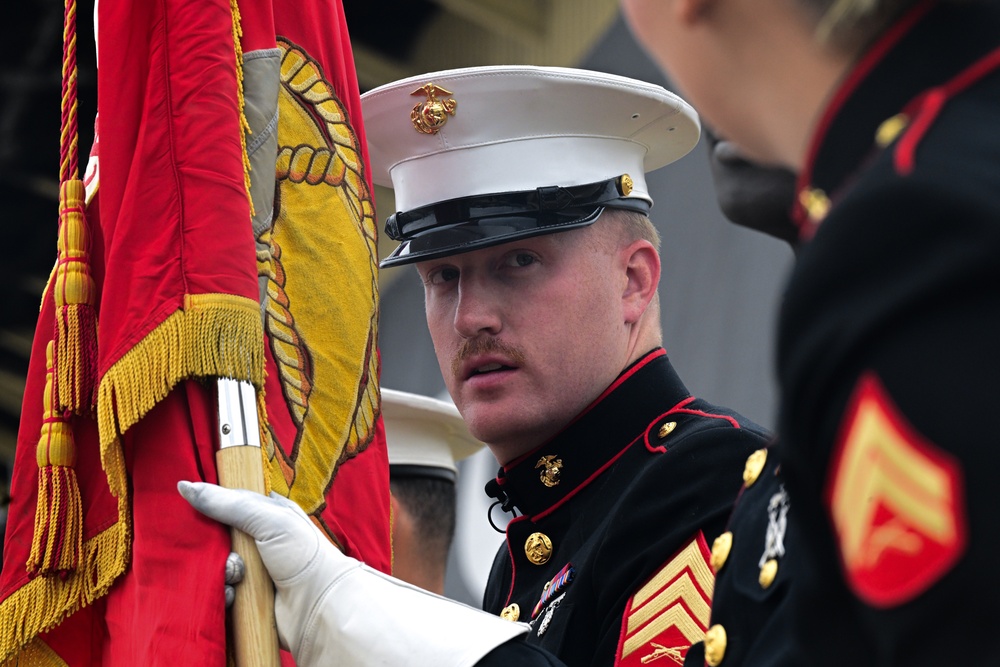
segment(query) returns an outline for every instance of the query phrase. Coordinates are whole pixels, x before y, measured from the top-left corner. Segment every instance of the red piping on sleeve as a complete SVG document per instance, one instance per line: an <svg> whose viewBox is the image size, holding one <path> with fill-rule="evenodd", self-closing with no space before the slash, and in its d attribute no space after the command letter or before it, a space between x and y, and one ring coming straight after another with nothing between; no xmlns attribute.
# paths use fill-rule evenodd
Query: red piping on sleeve
<svg viewBox="0 0 1000 667"><path fill-rule="evenodd" d="M943 85L926 91L904 108L903 114L912 119L908 129L898 142L894 158L894 164L898 174L905 176L911 173L915 165L915 155L917 147L947 102L952 98L1000 67L1000 47L984 57Z"/></svg>
<svg viewBox="0 0 1000 667"><path fill-rule="evenodd" d="M727 420L734 428L741 428L737 420L729 415L713 414L705 412L700 410L688 409L684 407L694 401L696 397L690 397L682 401L652 422L644 434L645 444L648 450L652 452L662 453L666 453L666 447L661 445L655 446L651 445L650 432L654 425L659 423L668 416L672 414L688 414L711 418Z"/></svg>
<svg viewBox="0 0 1000 667"><path fill-rule="evenodd" d="M858 86L885 56L937 2L937 0L925 0L903 16L903 18L888 29L863 56L836 91L821 118L813 135L803 168L799 176L796 192L802 192L811 185L813 168L820 147L830 126L844 104L851 96ZM802 237L808 236L812 230L812 225L805 224L810 221L807 213L801 202L795 201L792 220L800 227Z"/></svg>

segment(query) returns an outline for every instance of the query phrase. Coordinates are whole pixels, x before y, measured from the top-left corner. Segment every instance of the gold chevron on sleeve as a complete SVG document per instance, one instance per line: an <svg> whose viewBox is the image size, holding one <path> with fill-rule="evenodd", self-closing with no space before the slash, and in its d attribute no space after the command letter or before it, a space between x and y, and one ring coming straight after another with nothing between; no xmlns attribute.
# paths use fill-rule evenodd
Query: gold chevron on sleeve
<svg viewBox="0 0 1000 667"><path fill-rule="evenodd" d="M691 615L679 602L664 610L651 622L634 634L628 636L623 644L622 659L626 658L638 649L643 647L666 630L675 627L686 640L686 644L680 649L686 649L693 643L702 639L705 633L705 628L701 626L693 619Z"/></svg>
<svg viewBox="0 0 1000 667"><path fill-rule="evenodd" d="M685 652L690 645L702 638L710 620L710 604L715 578L709 565L710 553L703 536L699 535L686 545L632 596L624 622L625 631L620 651L622 661L638 650L652 645L653 640L670 641L673 649Z"/></svg>
<svg viewBox="0 0 1000 667"><path fill-rule="evenodd" d="M844 439L830 495L831 511L839 534L842 554L848 567L871 568L887 549L897 549L912 553L920 552L925 539L949 546L957 540L956 509L953 470L942 452L938 452L895 418L891 407L882 396L872 377L862 382L860 397Z"/></svg>
<svg viewBox="0 0 1000 667"><path fill-rule="evenodd" d="M692 539L679 553L664 566L642 587L633 595L633 606L639 606L666 586L671 581L687 568L699 586L704 590L707 597L711 599L714 587L715 576L708 562L703 556L697 540Z"/></svg>
<svg viewBox="0 0 1000 667"><path fill-rule="evenodd" d="M627 632L630 634L661 612L679 601L683 601L687 606L692 616L706 626L710 616L710 602L704 598L700 588L689 572L683 572L678 578L650 600L648 604L644 604L629 615L627 622Z"/></svg>

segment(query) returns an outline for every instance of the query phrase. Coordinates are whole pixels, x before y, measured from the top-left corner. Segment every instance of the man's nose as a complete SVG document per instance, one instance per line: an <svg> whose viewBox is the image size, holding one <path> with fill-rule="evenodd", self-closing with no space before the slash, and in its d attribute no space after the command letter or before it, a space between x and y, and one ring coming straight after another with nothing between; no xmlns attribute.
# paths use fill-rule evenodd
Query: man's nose
<svg viewBox="0 0 1000 667"><path fill-rule="evenodd" d="M455 329L462 337L471 338L484 333L495 335L499 333L502 327L501 306L499 302L499 294L481 281L463 276L460 280L458 301L455 314Z"/></svg>

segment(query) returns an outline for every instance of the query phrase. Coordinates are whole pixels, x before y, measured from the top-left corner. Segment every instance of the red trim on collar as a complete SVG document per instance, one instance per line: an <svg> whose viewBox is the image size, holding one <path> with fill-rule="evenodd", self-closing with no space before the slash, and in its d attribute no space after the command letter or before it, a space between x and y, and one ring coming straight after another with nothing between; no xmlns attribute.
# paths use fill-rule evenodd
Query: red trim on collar
<svg viewBox="0 0 1000 667"><path fill-rule="evenodd" d="M639 370L653 360L666 355L666 350L663 348L658 348L648 354L616 379L600 396L577 417L578 419L591 410L597 404Z"/></svg>
<svg viewBox="0 0 1000 667"><path fill-rule="evenodd" d="M820 119L812 138L804 166L799 175L796 192L800 192L809 187L816 158L823 141L830 126L847 100L851 97L855 90L871 71L885 56L939 0L925 0L908 12L894 24L866 51L835 92ZM815 227L809 224L809 217L801 202L796 201L793 206L793 221L800 227L800 238L805 241Z"/></svg>
<svg viewBox="0 0 1000 667"><path fill-rule="evenodd" d="M666 355L666 349L658 348L649 353L634 364L623 373L597 398L564 427L559 433L563 432L589 412L617 388L637 372L654 360ZM504 471L511 470L522 462L535 455L551 441L551 439L503 466ZM504 483L498 478L499 484Z"/></svg>
<svg viewBox="0 0 1000 667"><path fill-rule="evenodd" d="M904 108L903 114L912 119L908 128L898 142L894 156L894 165L898 173L904 176L911 173L915 165L915 152L921 140L933 124L942 109L949 100L1000 67L1000 47L985 56L941 86L927 90Z"/></svg>
<svg viewBox="0 0 1000 667"><path fill-rule="evenodd" d="M695 397L690 397L682 401L665 413L661 415L650 424L644 434L644 438L646 447L650 452L659 453L665 453L667 448L661 445L653 446L650 440L650 433L654 425L659 424L663 419L672 414L689 414L712 418L728 420L734 428L741 428L737 420L729 415L713 414L699 410L687 409L683 407L695 400Z"/></svg>

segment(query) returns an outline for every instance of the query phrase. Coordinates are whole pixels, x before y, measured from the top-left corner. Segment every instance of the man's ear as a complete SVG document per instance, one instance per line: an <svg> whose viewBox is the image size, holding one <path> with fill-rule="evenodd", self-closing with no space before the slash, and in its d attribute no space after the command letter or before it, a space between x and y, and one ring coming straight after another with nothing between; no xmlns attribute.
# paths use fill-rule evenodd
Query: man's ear
<svg viewBox="0 0 1000 667"><path fill-rule="evenodd" d="M622 297L625 322L629 324L637 322L655 296L658 288L661 270L660 256L653 244L644 239L635 241L622 249L626 273L626 282Z"/></svg>

